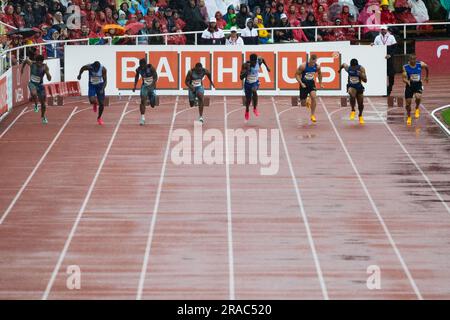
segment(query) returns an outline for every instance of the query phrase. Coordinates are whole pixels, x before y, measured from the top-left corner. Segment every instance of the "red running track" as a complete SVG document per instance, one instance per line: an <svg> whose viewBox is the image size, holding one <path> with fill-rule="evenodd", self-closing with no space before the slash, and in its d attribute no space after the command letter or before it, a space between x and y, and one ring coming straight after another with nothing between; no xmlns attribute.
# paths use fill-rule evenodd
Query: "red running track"
<svg viewBox="0 0 450 320"><path fill-rule="evenodd" d="M170 159L175 142L171 138L178 128L193 134L197 110L188 108L185 97L163 97L157 110L149 110L145 127L138 126L139 112L136 98L114 99L105 112L105 127L96 126L94 115L84 99L69 99L63 107L49 108L49 125L41 126L38 115L21 108L16 109L0 125L0 299L372 299L450 299L450 164L449 160L450 141L432 120L427 111L448 103L449 84L443 79L435 79L426 89L422 117L409 128L404 125L403 110L386 108L385 98L366 98L366 126L348 121L348 109L339 108L337 98L321 98L317 110L318 124L310 124L306 108L290 108L288 97L260 98L261 116L245 125L239 97L215 97L205 110L206 122L202 129L278 129L280 134L278 174L261 176L259 165L215 164L177 165ZM67 268L72 265L80 266L81 290L67 289ZM381 289L369 290L366 284L369 266L379 266L381 274Z"/></svg>

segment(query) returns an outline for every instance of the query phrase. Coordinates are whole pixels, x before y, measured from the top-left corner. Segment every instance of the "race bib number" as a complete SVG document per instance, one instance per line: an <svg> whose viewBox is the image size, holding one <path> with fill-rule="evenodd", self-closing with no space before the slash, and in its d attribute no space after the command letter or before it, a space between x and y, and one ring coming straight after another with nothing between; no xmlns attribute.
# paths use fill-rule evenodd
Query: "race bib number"
<svg viewBox="0 0 450 320"><path fill-rule="evenodd" d="M40 83L41 81L41 77L35 75L31 75L30 78L31 81L35 83Z"/></svg>
<svg viewBox="0 0 450 320"><path fill-rule="evenodd" d="M194 79L196 80L192 80L192 85L195 87L197 87L201 86L202 82L202 80L200 79Z"/></svg>
<svg viewBox="0 0 450 320"><path fill-rule="evenodd" d="M96 76L92 76L91 79L91 83L95 85L98 84L102 83L103 82L103 78L101 77Z"/></svg>
<svg viewBox="0 0 450 320"><path fill-rule="evenodd" d="M413 74L410 76L410 80L413 81L420 81L420 75L418 74Z"/></svg>
<svg viewBox="0 0 450 320"><path fill-rule="evenodd" d="M246 79L247 82L250 83L255 83L258 79L259 78L255 75L248 75Z"/></svg>
<svg viewBox="0 0 450 320"><path fill-rule="evenodd" d="M309 72L305 74L305 79L308 80L314 80L315 74L316 73L310 72Z"/></svg>
<svg viewBox="0 0 450 320"><path fill-rule="evenodd" d="M360 78L358 77L357 77L354 76L350 77L350 83L353 84L358 84L360 82Z"/></svg>
<svg viewBox="0 0 450 320"><path fill-rule="evenodd" d="M152 85L153 81L153 77L147 77L143 79L144 83L144 84L150 86L148 85Z"/></svg>

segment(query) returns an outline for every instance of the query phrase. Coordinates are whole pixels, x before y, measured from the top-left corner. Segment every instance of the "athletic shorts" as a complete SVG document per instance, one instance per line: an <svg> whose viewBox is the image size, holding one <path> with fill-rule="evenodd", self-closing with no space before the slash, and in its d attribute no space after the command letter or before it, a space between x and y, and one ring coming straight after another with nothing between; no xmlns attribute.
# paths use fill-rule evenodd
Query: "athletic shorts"
<svg viewBox="0 0 450 320"><path fill-rule="evenodd" d="M155 89L149 86L142 86L140 90L140 96L143 97L151 98L157 95Z"/></svg>
<svg viewBox="0 0 450 320"><path fill-rule="evenodd" d="M258 90L260 85L259 81L257 81L253 83L249 83L245 82L244 85L244 89L245 95L247 99L251 99L253 95L253 91L256 87L256 90Z"/></svg>
<svg viewBox="0 0 450 320"><path fill-rule="evenodd" d="M198 87L194 87L194 91L193 91L189 89L188 91L189 95L189 101L194 102L198 94L204 94L204 87L202 86L196 86Z"/></svg>
<svg viewBox="0 0 450 320"><path fill-rule="evenodd" d="M364 86L361 84L347 84L347 93L349 88L352 88L356 89L357 94L360 95L358 94L363 94L365 90Z"/></svg>
<svg viewBox="0 0 450 320"><path fill-rule="evenodd" d="M300 98L301 100L305 100L312 91L316 91L316 89L314 81L306 81L302 82L306 85L306 88L303 88L300 84Z"/></svg>
<svg viewBox="0 0 450 320"><path fill-rule="evenodd" d="M37 96L40 98L45 98L46 96L45 89L43 84L41 84L35 83L31 81L28 83L28 87L30 91L34 91L34 89L37 93Z"/></svg>
<svg viewBox="0 0 450 320"><path fill-rule="evenodd" d="M99 101L99 102L103 100L104 100L105 95L103 87L104 85L103 83L94 85L90 83L89 85L88 96L91 97L97 97Z"/></svg>
<svg viewBox="0 0 450 320"><path fill-rule="evenodd" d="M423 82L419 81L415 82L411 81L411 86L406 85L405 92L405 99L412 99L415 93L419 93L421 94L423 90L422 83Z"/></svg>

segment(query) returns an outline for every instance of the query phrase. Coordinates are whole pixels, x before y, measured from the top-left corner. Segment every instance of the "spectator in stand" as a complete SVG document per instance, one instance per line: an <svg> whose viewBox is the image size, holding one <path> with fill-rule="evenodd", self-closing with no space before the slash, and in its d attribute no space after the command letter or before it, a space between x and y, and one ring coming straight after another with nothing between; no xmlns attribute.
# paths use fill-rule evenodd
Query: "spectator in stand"
<svg viewBox="0 0 450 320"><path fill-rule="evenodd" d="M126 18L127 17L128 17L130 13L129 10L129 6L127 2L123 2L122 4L121 2L120 9L121 10L125 13Z"/></svg>
<svg viewBox="0 0 450 320"><path fill-rule="evenodd" d="M253 17L257 17L258 15L262 15L262 11L260 6L255 6L253 9L252 15Z"/></svg>
<svg viewBox="0 0 450 320"><path fill-rule="evenodd" d="M183 30L186 25L186 22L180 18L178 11L173 11L173 21L176 28L175 32L180 32L177 30Z"/></svg>
<svg viewBox="0 0 450 320"><path fill-rule="evenodd" d="M244 42L241 37L240 38L237 32L237 29L234 25L230 30L230 35L226 40L226 45L244 45Z"/></svg>
<svg viewBox="0 0 450 320"><path fill-rule="evenodd" d="M153 20L157 18L155 13L155 9L152 7L150 7L147 12L147 14L144 18L144 19L151 30L152 23L153 25Z"/></svg>
<svg viewBox="0 0 450 320"><path fill-rule="evenodd" d="M300 22L304 22L307 19L308 13L306 10L305 6L301 6L300 9L299 14L299 18Z"/></svg>
<svg viewBox="0 0 450 320"><path fill-rule="evenodd" d="M395 71L393 61L393 56L395 52L396 48L397 42L395 38L388 30L387 26L383 25L381 28L380 35L376 36L372 45L385 45L387 49L387 57L386 55L387 63L388 86L387 89L387 96L390 96L394 84L395 76Z"/></svg>
<svg viewBox="0 0 450 320"><path fill-rule="evenodd" d="M127 24L128 20L126 18L126 14L123 10L119 10L119 19L117 20L117 24L119 24L121 26L125 26Z"/></svg>
<svg viewBox="0 0 450 320"><path fill-rule="evenodd" d="M229 17L229 21L225 27L225 30L229 30L233 27L237 27L237 23L236 14L230 14Z"/></svg>
<svg viewBox="0 0 450 320"><path fill-rule="evenodd" d="M349 14L350 16L349 6L347 5L343 5L340 17L340 24L343 25L349 25L350 23Z"/></svg>
<svg viewBox="0 0 450 320"><path fill-rule="evenodd" d="M381 12L380 16L381 24L387 24L385 25L391 24L395 24L396 22L396 20L394 14L390 11L389 7L389 3L388 0L382 0L381 5Z"/></svg>
<svg viewBox="0 0 450 320"><path fill-rule="evenodd" d="M186 37L183 33L182 35L182 30L180 29L178 25L176 25L175 28L175 32L179 34L167 36L169 37L168 38L167 43L173 45L185 45L186 43Z"/></svg>
<svg viewBox="0 0 450 320"><path fill-rule="evenodd" d="M294 40L292 30L290 29L282 29L278 30L275 30L274 35L274 39L276 43L285 42L291 42ZM280 20L277 25L277 27L284 28L289 28L290 26L286 13L285 15L284 13L280 15Z"/></svg>
<svg viewBox="0 0 450 320"><path fill-rule="evenodd" d="M282 3L278 3L276 6L276 12L274 14L275 18L279 23L281 20L281 16L283 15L287 15L285 14L284 5Z"/></svg>
<svg viewBox="0 0 450 320"><path fill-rule="evenodd" d="M97 20L95 11L91 10L92 11L89 11L87 18L87 24L90 30L91 30L95 33L97 33L100 31L101 27Z"/></svg>
<svg viewBox="0 0 450 320"><path fill-rule="evenodd" d="M148 33L151 35L161 34L161 27L160 23L158 19L154 19L152 23L152 27L149 31ZM162 36L151 36L153 37L149 37L149 44L164 44L165 42L164 37Z"/></svg>
<svg viewBox="0 0 450 320"><path fill-rule="evenodd" d="M16 5L14 15L14 22L16 27L19 28L24 28L25 26L24 13L22 12L22 8L20 5Z"/></svg>
<svg viewBox="0 0 450 320"><path fill-rule="evenodd" d="M205 0L200 0L198 1L198 5L202 18L206 25L210 19L209 18L208 12L207 9L205 2Z"/></svg>
<svg viewBox="0 0 450 320"><path fill-rule="evenodd" d="M219 11L218 10L215 14L216 21L217 27L221 29L225 29L227 23L223 17L221 12Z"/></svg>
<svg viewBox="0 0 450 320"><path fill-rule="evenodd" d="M266 30L264 25L263 23L263 19L261 15L257 15L255 18L255 22L256 21L255 25L258 29L258 32L259 42L263 44L270 43L271 43L271 34Z"/></svg>
<svg viewBox="0 0 450 320"><path fill-rule="evenodd" d="M198 6L196 4L195 0L189 0L188 4L184 7L182 17L185 22L186 22L185 31L198 31L202 30L207 26L204 22ZM195 35L187 35L187 44L194 44L195 39Z"/></svg>
<svg viewBox="0 0 450 320"><path fill-rule="evenodd" d="M396 0L395 3L395 16L398 23L416 23L416 19L414 17L411 13L411 9L409 5L407 0Z"/></svg>
<svg viewBox="0 0 450 320"><path fill-rule="evenodd" d="M307 19L302 23L302 26L307 27L312 27L317 26L317 22L313 13L311 12L312 13L308 13ZM313 28L307 28L309 29L304 29L304 32L308 39L310 41L314 42L315 40L315 29ZM322 40L322 38L318 31L317 40Z"/></svg>
<svg viewBox="0 0 450 320"><path fill-rule="evenodd" d="M326 5L323 5L321 4L317 6L317 9L315 13L316 20L319 25L321 25L320 21L322 21L322 16L323 14L326 10Z"/></svg>
<svg viewBox="0 0 450 320"><path fill-rule="evenodd" d="M267 24L265 24L266 28L274 28L278 26L278 24L273 14L269 16ZM276 32L272 30L271 30L269 32L271 36L271 40L272 39L272 33ZM273 37L274 41L275 39L275 37ZM275 36L275 34L273 35Z"/></svg>
<svg viewBox="0 0 450 320"><path fill-rule="evenodd" d="M314 13L316 8L315 9L315 5L313 1L314 0L306 0L306 3L304 5L307 13Z"/></svg>
<svg viewBox="0 0 450 320"><path fill-rule="evenodd" d="M364 8L360 13L358 17L358 23L362 25L368 25L368 27L362 27L362 34L365 38L372 39L379 33L380 28L377 26L370 26L373 25L379 25L380 23L379 14L380 10L379 5L379 0L369 0Z"/></svg>
<svg viewBox="0 0 450 320"><path fill-rule="evenodd" d="M328 41L334 41L334 29L328 28L324 29L319 29L322 36L323 40ZM335 25L329 20L328 13L329 12L324 12L322 15L322 19L317 23L321 26L328 26Z"/></svg>
<svg viewBox="0 0 450 320"><path fill-rule="evenodd" d="M353 0L354 5L355 5L359 12L360 11L365 7L365 6L367 2L367 0Z"/></svg>
<svg viewBox="0 0 450 320"><path fill-rule="evenodd" d="M7 5L5 8L4 13L1 17L1 21L7 25L16 28L17 26L15 25L14 16L14 7L11 5ZM14 30L12 28L6 27L6 31Z"/></svg>
<svg viewBox="0 0 450 320"><path fill-rule="evenodd" d="M244 29L246 26L246 22L249 17L250 17L249 13L248 8L245 4L241 4L239 11L236 16L236 19L237 25L240 29ZM241 36L242 38L242 33Z"/></svg>
<svg viewBox="0 0 450 320"><path fill-rule="evenodd" d="M298 28L300 29L293 29L292 31L293 37L296 42L309 42L309 41L302 29ZM301 24L299 20L295 20L292 24L292 26L297 27L299 27Z"/></svg>
<svg viewBox="0 0 450 320"><path fill-rule="evenodd" d="M344 28L336 28L332 29L332 41L343 41L347 40ZM333 25L337 26L341 25L342 22L340 18L336 18L335 20L335 24Z"/></svg>
<svg viewBox="0 0 450 320"><path fill-rule="evenodd" d="M264 26L265 24L267 27L269 20L270 16L272 16L272 9L270 4L266 3L264 11L262 14Z"/></svg>
<svg viewBox="0 0 450 320"><path fill-rule="evenodd" d="M422 0L408 0L408 3L411 8L411 13L414 17L417 22L421 23L429 21L429 17L427 8L425 4Z"/></svg>
<svg viewBox="0 0 450 320"><path fill-rule="evenodd" d="M33 5L33 11L34 19L37 25L39 25L43 23L44 21L44 17L46 16L47 12L47 8L43 2L41 1L35 1Z"/></svg>
<svg viewBox="0 0 450 320"><path fill-rule="evenodd" d="M109 7L105 9L105 20L106 24L114 24L116 23L114 18L113 17L113 11Z"/></svg>
<svg viewBox="0 0 450 320"><path fill-rule="evenodd" d="M254 27L254 23L252 18L247 18L246 22L246 26L245 28L241 30L241 36L243 40L246 45L254 45L258 44L258 32Z"/></svg>
<svg viewBox="0 0 450 320"><path fill-rule="evenodd" d="M38 24L35 19L33 11L33 7L31 3L27 2L24 7L24 17L25 27L30 28L32 28L38 25Z"/></svg>
<svg viewBox="0 0 450 320"><path fill-rule="evenodd" d="M225 39L224 35L223 30L218 28L216 24L216 20L213 16L213 18L210 18L209 24L207 29L202 33L201 40L202 38L201 44L210 45L220 45L225 43Z"/></svg>
<svg viewBox="0 0 450 320"><path fill-rule="evenodd" d="M142 12L146 14L147 10L139 1L133 0L131 2L131 4L128 10L130 15L131 14L137 15L138 10L139 11Z"/></svg>
<svg viewBox="0 0 450 320"><path fill-rule="evenodd" d="M233 5L229 5L227 9L227 13L223 16L224 20L228 23L230 22L230 15L232 15L236 16L236 13Z"/></svg>
<svg viewBox="0 0 450 320"><path fill-rule="evenodd" d="M63 16L61 12L57 11L59 12L56 12L53 16L53 25L57 25L64 24Z"/></svg>
<svg viewBox="0 0 450 320"><path fill-rule="evenodd" d="M292 26L294 22L295 21L299 20L300 16L295 5L291 4L287 13L286 14L289 22Z"/></svg>

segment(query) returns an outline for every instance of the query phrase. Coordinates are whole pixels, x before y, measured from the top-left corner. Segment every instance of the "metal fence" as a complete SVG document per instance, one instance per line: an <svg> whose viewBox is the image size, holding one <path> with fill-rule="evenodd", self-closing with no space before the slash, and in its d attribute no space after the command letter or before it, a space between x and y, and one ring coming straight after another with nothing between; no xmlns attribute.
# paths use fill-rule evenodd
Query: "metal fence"
<svg viewBox="0 0 450 320"><path fill-rule="evenodd" d="M71 45L75 44L82 45L93 45L89 43L92 39L87 38L83 39L64 40L54 41L50 41L43 43L26 45L6 50L0 53L0 75L9 68L14 60L13 57L20 62L27 58L27 48L35 47L39 53L43 53L43 47L49 48L50 47L54 48L54 55L47 58L58 58L66 45ZM203 31L191 31L191 32L132 35L128 35L113 37L103 37L95 38L99 40L96 45L114 45L115 41L123 43L125 39L129 39L126 44L147 44L150 37L164 37L164 44L168 44L168 37L174 35L194 35L194 45L200 44L200 39ZM368 25L335 25L331 26L289 27L263 28L270 32L272 43L274 39L274 31L279 30L292 30L301 29L303 30L314 29L315 37L316 42L319 38L319 34L322 30L333 29L348 29L350 28L357 29L357 41L362 41L362 30L366 28L373 31L378 31L381 25L372 24ZM424 23L392 24L388 26L401 32L401 36L403 43L403 53L407 55L408 28L420 26L440 26L450 28L450 22L428 22ZM225 35L229 33L229 30L224 30ZM255 30L259 30L257 27Z"/></svg>

